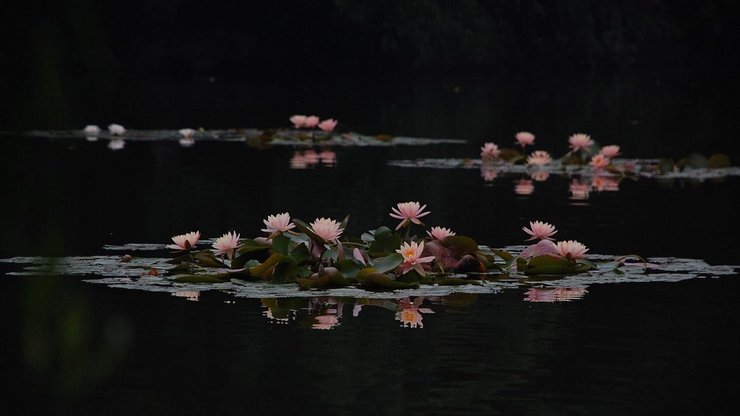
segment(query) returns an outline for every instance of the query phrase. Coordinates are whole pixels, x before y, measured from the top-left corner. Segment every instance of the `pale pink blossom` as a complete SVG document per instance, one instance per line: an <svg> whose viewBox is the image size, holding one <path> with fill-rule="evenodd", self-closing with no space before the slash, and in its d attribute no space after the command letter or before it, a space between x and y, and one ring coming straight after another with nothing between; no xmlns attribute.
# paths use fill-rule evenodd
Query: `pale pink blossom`
<svg viewBox="0 0 740 416"><path fill-rule="evenodd" d="M561 241L556 244L558 251L559 255L568 259L573 260L583 258L585 258L585 254L588 250L588 248L580 242L572 240L565 241Z"/></svg>
<svg viewBox="0 0 740 416"><path fill-rule="evenodd" d="M100 128L96 125L88 125L83 129L83 133L88 137L97 137L100 133Z"/></svg>
<svg viewBox="0 0 740 416"><path fill-rule="evenodd" d="M519 195L531 195L534 191L534 186L531 180L524 179L520 179L515 183L514 192Z"/></svg>
<svg viewBox="0 0 740 416"><path fill-rule="evenodd" d="M264 225L265 224L266 228L260 230L272 235L281 232L285 232L290 230L294 228L296 225L290 222L290 214L286 212L285 213L272 215L268 215L267 219L263 220Z"/></svg>
<svg viewBox="0 0 740 416"><path fill-rule="evenodd" d="M590 164L594 169L599 170L604 168L609 165L610 161L610 159L603 154L599 153L591 158Z"/></svg>
<svg viewBox="0 0 740 416"><path fill-rule="evenodd" d="M327 119L322 121L318 124L318 128L326 132L332 132L337 125L338 124L337 120L333 119Z"/></svg>
<svg viewBox="0 0 740 416"><path fill-rule="evenodd" d="M528 145L533 145L535 140L535 136L531 133L529 132L524 131L516 133L515 137L517 144L519 144L523 148Z"/></svg>
<svg viewBox="0 0 740 416"><path fill-rule="evenodd" d="M451 236L455 236L456 234L448 228L436 226L435 227L431 227L431 231L426 231L430 238L438 240L443 240L447 237Z"/></svg>
<svg viewBox="0 0 740 416"><path fill-rule="evenodd" d="M547 151L538 150L531 153L527 158L527 164L532 165L542 166L548 164L552 161L551 155Z"/></svg>
<svg viewBox="0 0 740 416"><path fill-rule="evenodd" d="M174 244L170 244L165 247L176 250L187 250L195 246L201 236L200 231L195 231L172 237Z"/></svg>
<svg viewBox="0 0 740 416"><path fill-rule="evenodd" d="M586 150L592 146L593 142L589 135L581 133L576 133L569 137L569 146L572 150L574 152L581 150Z"/></svg>
<svg viewBox="0 0 740 416"><path fill-rule="evenodd" d="M123 135L126 131L126 130L122 125L116 124L111 124L108 126L108 130L111 135L117 135L115 136Z"/></svg>
<svg viewBox="0 0 740 416"><path fill-rule="evenodd" d="M306 115L292 115L289 120L292 124L293 122L294 128L300 128L304 127L306 119Z"/></svg>
<svg viewBox="0 0 740 416"><path fill-rule="evenodd" d="M543 240L552 240L552 236L557 233L556 228L552 225L548 223L540 221L530 221L530 228L522 227L522 230L531 236L526 241L538 239Z"/></svg>
<svg viewBox="0 0 740 416"><path fill-rule="evenodd" d="M358 261L362 263L363 265L367 265L367 263L360 249L358 248L354 248L353 253L353 257Z"/></svg>
<svg viewBox="0 0 740 416"><path fill-rule="evenodd" d="M185 128L178 130L178 132L183 138L191 138L194 136L195 132L195 130L190 128Z"/></svg>
<svg viewBox="0 0 740 416"><path fill-rule="evenodd" d="M396 207L392 207L392 211L389 215L394 218L403 220L397 225L396 230L401 228L411 222L415 224L421 224L420 218L429 214L429 211L423 212L427 205L420 206L419 202L405 202L403 203L398 203Z"/></svg>
<svg viewBox="0 0 740 416"><path fill-rule="evenodd" d="M497 145L491 142L486 142L481 148L481 159L486 160L492 160L498 158L500 154L500 150Z"/></svg>
<svg viewBox="0 0 740 416"><path fill-rule="evenodd" d="M609 158L613 158L619 155L620 153L620 146L616 145L610 145L602 147L601 152L605 156Z"/></svg>
<svg viewBox="0 0 740 416"><path fill-rule="evenodd" d="M402 275L413 269L417 271L421 276L425 276L425 272L422 265L424 263L428 263L434 260L435 256L421 257L424 249L424 242L417 243L412 241L411 243L405 242L395 251L403 256L403 263L401 264L402 270Z"/></svg>
<svg viewBox="0 0 740 416"><path fill-rule="evenodd" d="M232 259L234 254L235 249L238 247L238 241L241 236L234 231L228 232L223 235L215 240L212 246L215 250L213 255L220 256L226 256L230 259Z"/></svg>
<svg viewBox="0 0 740 416"><path fill-rule="evenodd" d="M341 224L338 222L332 219L322 217L317 219L310 224L310 230L315 234L321 238L326 241L332 242L336 242L337 240L344 230L345 229L340 228Z"/></svg>
<svg viewBox="0 0 740 416"><path fill-rule="evenodd" d="M313 115L306 117L306 118L303 124L304 127L308 128L312 128L316 127L319 123L320 120L318 116Z"/></svg>

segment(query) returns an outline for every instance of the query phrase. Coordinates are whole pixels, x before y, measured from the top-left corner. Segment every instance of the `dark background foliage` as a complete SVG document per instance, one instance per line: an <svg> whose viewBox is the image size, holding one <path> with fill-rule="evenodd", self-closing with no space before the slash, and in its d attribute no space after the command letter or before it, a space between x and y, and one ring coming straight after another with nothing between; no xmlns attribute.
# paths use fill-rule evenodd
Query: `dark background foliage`
<svg viewBox="0 0 740 416"><path fill-rule="evenodd" d="M698 2L659 0L604 2L593 0L551 2L537 1L426 0L412 1L370 0L178 2L169 0L115 1L72 0L53 2L4 0L2 4L2 41L0 48L0 88L5 108L0 118L4 130L36 128L77 128L90 122L104 125L115 121L141 128L176 128L193 123L207 127L272 127L285 124L286 113L319 111L352 120L356 129L437 136L449 135L450 131L416 129L406 120L390 120L381 113L410 106L398 97L419 95L419 89L432 89L441 83L458 92L460 86L494 95L513 85L511 96L519 89L523 102L531 91L557 93L559 88L582 92L590 89L607 90L613 85L642 90L657 83L670 89L685 90L680 97L659 97L669 107L691 102L712 115L698 125L678 131L651 131L652 136L681 136L681 131L690 131L691 137L672 139L687 145L704 131L717 143L737 126L729 109L735 106L738 30L732 2L719 0ZM630 97L625 105L634 107L656 95L649 91ZM670 113L669 118L692 118L697 109ZM452 99L443 94L426 98L448 103ZM515 119L505 131L522 128ZM624 124L641 117L624 115ZM351 94L355 104L339 98ZM609 134L592 127L590 132ZM706 100L708 108L695 104Z"/></svg>

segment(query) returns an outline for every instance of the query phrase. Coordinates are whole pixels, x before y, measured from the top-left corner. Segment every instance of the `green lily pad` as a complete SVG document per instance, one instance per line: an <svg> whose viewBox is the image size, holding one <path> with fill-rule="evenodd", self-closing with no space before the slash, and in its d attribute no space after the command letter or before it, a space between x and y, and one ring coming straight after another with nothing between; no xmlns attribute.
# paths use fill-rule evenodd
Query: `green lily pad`
<svg viewBox="0 0 740 416"><path fill-rule="evenodd" d="M373 268L377 271L381 273L385 273L393 270L400 265L403 261L403 257L398 253L395 253L382 257L371 260Z"/></svg>

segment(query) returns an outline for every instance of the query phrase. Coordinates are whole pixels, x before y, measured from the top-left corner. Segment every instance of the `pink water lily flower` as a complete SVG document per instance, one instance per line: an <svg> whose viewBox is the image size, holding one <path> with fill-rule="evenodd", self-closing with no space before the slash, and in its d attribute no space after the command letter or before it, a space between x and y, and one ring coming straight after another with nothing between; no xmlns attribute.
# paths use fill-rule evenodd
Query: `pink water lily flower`
<svg viewBox="0 0 740 416"><path fill-rule="evenodd" d="M235 249L238 247L238 241L241 236L234 231L228 232L223 235L215 240L212 246L215 250L213 255L220 256L226 256L230 259L232 259L234 254Z"/></svg>
<svg viewBox="0 0 740 416"><path fill-rule="evenodd" d="M306 116L304 115L292 115L289 120L292 124L293 122L294 128L303 128L306 120Z"/></svg>
<svg viewBox="0 0 740 416"><path fill-rule="evenodd" d="M594 169L599 170L604 168L609 165L610 161L611 160L602 153L599 153L591 158L590 164Z"/></svg>
<svg viewBox="0 0 740 416"><path fill-rule="evenodd" d="M570 260L574 260L587 257L584 254L589 250L586 246L579 242L574 240L559 241L556 246L558 251L559 255L566 258Z"/></svg>
<svg viewBox="0 0 740 416"><path fill-rule="evenodd" d="M304 127L308 128L312 128L316 127L319 123L320 120L318 116L313 115L306 117L306 118L303 124Z"/></svg>
<svg viewBox="0 0 740 416"><path fill-rule="evenodd" d="M481 159L486 160L492 160L498 158L500 154L500 150L497 145L491 142L486 142L481 148Z"/></svg>
<svg viewBox="0 0 740 416"><path fill-rule="evenodd" d="M439 240L443 240L449 236L455 236L456 234L448 228L440 227L436 226L431 228L431 231L427 231L427 234L433 239Z"/></svg>
<svg viewBox="0 0 740 416"><path fill-rule="evenodd" d="M391 207L392 211L389 215L394 218L403 220L396 226L396 231L411 222L415 224L421 224L420 218L429 214L429 211L423 212L427 205L420 206L419 202L405 202L403 203L398 203L396 207Z"/></svg>
<svg viewBox="0 0 740 416"><path fill-rule="evenodd" d="M550 163L552 159L550 154L546 151L538 150L533 152L527 158L527 165L533 165L542 166Z"/></svg>
<svg viewBox="0 0 740 416"><path fill-rule="evenodd" d="M326 241L332 242L336 242L344 230L345 229L340 228L341 224L333 219L325 218L322 217L317 219L309 225L312 232Z"/></svg>
<svg viewBox="0 0 740 416"><path fill-rule="evenodd" d="M87 125L83 130L84 134L89 137L91 136L94 137L98 136L100 133L100 129L98 126L94 125Z"/></svg>
<svg viewBox="0 0 740 416"><path fill-rule="evenodd" d="M572 150L574 152L581 150L586 150L592 146L593 142L589 135L581 133L576 133L569 137L569 146Z"/></svg>
<svg viewBox="0 0 740 416"><path fill-rule="evenodd" d="M327 119L322 121L318 124L318 128L326 132L332 132L338 123L338 121L334 119Z"/></svg>
<svg viewBox="0 0 740 416"><path fill-rule="evenodd" d="M194 232L190 232L185 234L179 235L172 237L174 244L170 244L165 247L176 250L187 250L195 246L201 236L199 230Z"/></svg>
<svg viewBox="0 0 740 416"><path fill-rule="evenodd" d="M552 240L552 236L557 233L556 228L552 225L548 223L540 221L530 221L530 228L522 227L522 230L531 236L526 241L538 239L543 240Z"/></svg>
<svg viewBox="0 0 740 416"><path fill-rule="evenodd" d="M620 153L620 146L616 145L610 145L602 147L601 152L605 156L609 158L613 158L619 155Z"/></svg>
<svg viewBox="0 0 740 416"><path fill-rule="evenodd" d="M535 140L535 136L531 133L529 132L524 131L516 133L515 137L517 144L519 144L523 148L528 145L533 145Z"/></svg>
<svg viewBox="0 0 740 416"><path fill-rule="evenodd" d="M290 222L290 214L287 212L281 214L269 215L263 222L267 228L260 230L270 234L275 234L279 232L285 232L290 230L294 228L296 225Z"/></svg>
<svg viewBox="0 0 740 416"><path fill-rule="evenodd" d="M110 124L108 127L109 133L112 135L123 135L126 131L126 130L122 125L116 124Z"/></svg>
<svg viewBox="0 0 740 416"><path fill-rule="evenodd" d="M428 263L434 260L435 256L421 257L424 249L424 243L423 241L419 243L413 242L409 243L405 242L401 245L400 249L397 249L396 252L402 255L403 259L402 268L402 275L413 269L422 276L425 276L425 272L422 265L424 263Z"/></svg>
<svg viewBox="0 0 740 416"><path fill-rule="evenodd" d="M194 136L195 132L195 130L190 128L185 128L178 130L178 132L183 138L191 138Z"/></svg>

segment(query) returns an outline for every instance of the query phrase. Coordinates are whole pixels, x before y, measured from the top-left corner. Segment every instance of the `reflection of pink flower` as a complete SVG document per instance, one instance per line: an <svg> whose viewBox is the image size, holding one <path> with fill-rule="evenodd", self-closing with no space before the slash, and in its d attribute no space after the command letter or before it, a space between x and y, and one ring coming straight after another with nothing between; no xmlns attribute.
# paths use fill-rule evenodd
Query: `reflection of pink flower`
<svg viewBox="0 0 740 416"><path fill-rule="evenodd" d="M398 203L396 207L391 207L392 211L389 215L394 218L402 220L396 228L396 231L410 222L416 224L421 224L420 218L429 214L429 211L423 212L427 205L420 206L419 202L405 202L403 203Z"/></svg>
<svg viewBox="0 0 740 416"><path fill-rule="evenodd" d="M398 306L402 309L396 313L395 319L401 322L402 327L415 328L423 328L422 322L423 318L422 314L434 313L431 309L419 307L424 299L418 296L413 302L408 298L401 299Z"/></svg>
<svg viewBox="0 0 740 416"><path fill-rule="evenodd" d="M481 165L481 176L484 180L485 181L492 181L497 177L498 173L498 171L492 167L483 165L482 167Z"/></svg>
<svg viewBox="0 0 740 416"><path fill-rule="evenodd" d="M182 297L189 301L198 301L200 296L200 292L198 291L176 291L178 292L173 292L172 295L176 297Z"/></svg>
<svg viewBox="0 0 740 416"><path fill-rule="evenodd" d="M574 260L581 258L585 258L585 253L589 250L586 246L577 241L573 240L569 240L565 241L561 241L556 244L558 251L559 255L568 259Z"/></svg>
<svg viewBox="0 0 740 416"><path fill-rule="evenodd" d="M170 244L165 247L176 250L187 250L195 246L199 239L201 235L199 231L191 232L185 234L179 235L172 237L174 244Z"/></svg>
<svg viewBox="0 0 740 416"><path fill-rule="evenodd" d="M515 138L517 143L524 148L525 146L529 145L533 145L535 138L533 134L529 132L523 131L524 132L520 132L516 133Z"/></svg>
<svg viewBox="0 0 740 416"><path fill-rule="evenodd" d="M500 151L497 145L491 142L486 142L482 148L481 146L481 158L484 160L490 160L495 159L499 157Z"/></svg>
<svg viewBox="0 0 740 416"><path fill-rule="evenodd" d="M598 191L619 191L619 181L612 177L605 176L599 175L595 175L591 181L591 186Z"/></svg>
<svg viewBox="0 0 740 416"><path fill-rule="evenodd" d="M531 236L526 241L537 239L544 240L552 240L551 236L557 233L556 228L552 225L548 223L540 221L530 221L530 228L522 227L522 230Z"/></svg>
<svg viewBox="0 0 740 416"><path fill-rule="evenodd" d="M569 186L570 193L572 199L580 200L584 200L589 198L590 186L587 184L582 183L577 180L573 180Z"/></svg>
<svg viewBox="0 0 740 416"><path fill-rule="evenodd" d="M569 146L573 152L581 150L586 150L592 146L593 142L589 135L581 133L577 133L570 136L569 141Z"/></svg>
<svg viewBox="0 0 740 416"><path fill-rule="evenodd" d="M514 192L519 195L531 195L534 191L534 186L531 180L523 179L519 179L515 185Z"/></svg>
<svg viewBox="0 0 740 416"><path fill-rule="evenodd" d="M319 153L319 157L321 161L321 163L328 165L332 165L336 164L337 160L336 154L334 151L328 150L324 150Z"/></svg>
<svg viewBox="0 0 740 416"><path fill-rule="evenodd" d="M608 157L601 153L599 153L591 158L590 164L594 169L599 170L604 168L609 165L610 161Z"/></svg>
<svg viewBox="0 0 740 416"><path fill-rule="evenodd" d="M306 169L308 166L306 159L301 152L296 151L293 156L290 160L290 167L293 169Z"/></svg>
<svg viewBox="0 0 740 416"><path fill-rule="evenodd" d="M339 317L336 315L329 314L325 315L318 315L313 318L317 321L311 325L311 329L328 330L333 329L334 327L339 325Z"/></svg>
<svg viewBox="0 0 740 416"><path fill-rule="evenodd" d="M313 150L311 149L304 151L303 156L307 164L312 165L317 164L319 161L319 155Z"/></svg>
<svg viewBox="0 0 740 416"><path fill-rule="evenodd" d="M546 180L548 179L550 175L548 171L542 170L536 170L530 174L530 177L535 181L541 182Z"/></svg>
<svg viewBox="0 0 740 416"><path fill-rule="evenodd" d="M526 293L525 301L530 302L560 302L571 301L583 298L587 291L585 288L530 288Z"/></svg>
<svg viewBox="0 0 740 416"><path fill-rule="evenodd" d="M402 274L406 273L412 269L416 270L420 275L424 276L425 272L422 266L423 263L428 263L434 260L434 256L425 257L421 257L424 249L424 243L423 241L418 244L414 242L409 243L405 241L396 252L402 255L403 259L402 268Z"/></svg>
<svg viewBox="0 0 740 416"><path fill-rule="evenodd" d="M233 259L234 251L238 246L238 241L240 237L235 231L231 231L233 232L228 232L223 235L215 240L212 246L215 250L214 255L218 256L222 256L226 255L229 259Z"/></svg>
<svg viewBox="0 0 740 416"><path fill-rule="evenodd" d="M436 227L431 227L431 231L427 231L427 234L432 238L438 240L443 240L447 237L457 235L448 228L441 227L435 226Z"/></svg>
<svg viewBox="0 0 740 416"><path fill-rule="evenodd" d="M601 151L604 155L605 156L609 158L613 158L619 155L620 150L620 146L616 145L607 145L609 146L604 146L601 150Z"/></svg>
<svg viewBox="0 0 740 416"><path fill-rule="evenodd" d="M114 138L109 141L109 142L107 147L112 150L114 150L114 151L123 149L125 146L125 142L123 139L119 138Z"/></svg>
<svg viewBox="0 0 740 416"><path fill-rule="evenodd" d="M333 219L325 218L319 218L310 224L310 228L312 232L326 241L332 242L336 242L336 241L345 229L340 228L341 224Z"/></svg>
<svg viewBox="0 0 740 416"><path fill-rule="evenodd" d="M527 158L527 164L531 165L535 165L542 166L550 163L552 159L549 153L541 150L538 150L531 153Z"/></svg>
<svg viewBox="0 0 740 416"><path fill-rule="evenodd" d="M318 124L318 128L326 132L332 132L338 123L337 120L333 119L327 119L322 121Z"/></svg>
<svg viewBox="0 0 740 416"><path fill-rule="evenodd" d="M263 220L263 222L267 228L260 230L270 234L287 231L295 227L295 224L290 222L290 214L286 212L281 214L269 215L267 219Z"/></svg>

